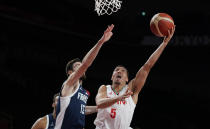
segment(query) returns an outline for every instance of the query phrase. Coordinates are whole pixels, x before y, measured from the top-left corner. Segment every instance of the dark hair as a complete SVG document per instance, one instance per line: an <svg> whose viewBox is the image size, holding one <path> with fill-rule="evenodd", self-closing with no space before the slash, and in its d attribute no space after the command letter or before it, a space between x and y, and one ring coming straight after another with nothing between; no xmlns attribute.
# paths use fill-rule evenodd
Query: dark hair
<svg viewBox="0 0 210 129"><path fill-rule="evenodd" d="M66 72L67 76L69 76L68 73L69 70L73 70L73 64L76 62L80 62L82 61L78 58L76 58L74 59L69 61L66 66Z"/></svg>
<svg viewBox="0 0 210 129"><path fill-rule="evenodd" d="M125 68L127 73L127 77L129 78L129 74L128 70L125 66L121 65L118 65L114 68L121 67Z"/></svg>
<svg viewBox="0 0 210 129"><path fill-rule="evenodd" d="M53 99L53 104L55 101L56 97L60 95L61 94L58 93L54 94Z"/></svg>

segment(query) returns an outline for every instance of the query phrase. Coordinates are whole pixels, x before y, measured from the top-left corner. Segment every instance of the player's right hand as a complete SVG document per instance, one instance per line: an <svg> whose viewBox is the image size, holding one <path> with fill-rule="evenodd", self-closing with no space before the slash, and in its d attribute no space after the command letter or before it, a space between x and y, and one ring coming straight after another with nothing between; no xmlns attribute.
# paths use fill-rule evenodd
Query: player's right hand
<svg viewBox="0 0 210 129"><path fill-rule="evenodd" d="M119 100L123 101L124 100L129 97L134 93L128 89L127 89L125 93L119 96Z"/></svg>
<svg viewBox="0 0 210 129"><path fill-rule="evenodd" d="M103 35L101 39L100 39L103 43L108 41L112 36L113 35L112 31L114 27L113 23L111 26L107 26L109 27L105 30Z"/></svg>

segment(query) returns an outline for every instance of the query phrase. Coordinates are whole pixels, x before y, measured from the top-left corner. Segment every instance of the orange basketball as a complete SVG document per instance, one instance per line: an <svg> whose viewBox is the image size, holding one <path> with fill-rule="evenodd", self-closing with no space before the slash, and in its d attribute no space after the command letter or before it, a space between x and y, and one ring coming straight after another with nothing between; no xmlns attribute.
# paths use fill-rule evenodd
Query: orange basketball
<svg viewBox="0 0 210 129"><path fill-rule="evenodd" d="M174 27L174 23L173 18L169 15L165 13L158 13L156 14L155 14L152 18L150 22L150 28L153 34L154 34L159 37L163 37L168 35L168 30L169 30L173 29L171 28Z"/></svg>

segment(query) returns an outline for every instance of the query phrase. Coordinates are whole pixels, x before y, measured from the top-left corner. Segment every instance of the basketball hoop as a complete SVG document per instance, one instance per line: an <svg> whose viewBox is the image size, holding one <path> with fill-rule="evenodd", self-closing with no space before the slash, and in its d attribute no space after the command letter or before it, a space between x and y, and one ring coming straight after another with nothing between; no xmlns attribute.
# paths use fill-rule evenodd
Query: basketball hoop
<svg viewBox="0 0 210 129"><path fill-rule="evenodd" d="M95 0L95 10L99 16L102 15L106 14L110 15L114 12L117 12L121 7L121 5L122 1L116 0Z"/></svg>

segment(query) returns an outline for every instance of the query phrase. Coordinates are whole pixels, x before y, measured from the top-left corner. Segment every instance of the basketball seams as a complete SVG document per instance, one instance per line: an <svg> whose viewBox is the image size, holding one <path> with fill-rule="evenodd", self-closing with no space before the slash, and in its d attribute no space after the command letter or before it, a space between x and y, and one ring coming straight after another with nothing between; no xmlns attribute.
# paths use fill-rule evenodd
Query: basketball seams
<svg viewBox="0 0 210 129"><path fill-rule="evenodd" d="M158 26L158 22L161 20L159 15L158 15L153 19L155 27L160 36L164 36L163 35L160 31Z"/></svg>
<svg viewBox="0 0 210 129"><path fill-rule="evenodd" d="M173 20L172 19L167 17L163 17L159 16L158 19L159 20L158 23L160 22L161 21L169 22L173 24L174 24ZM167 35L168 33L169 32L165 32L161 31L161 32L163 35ZM159 25L160 24L158 24L158 25ZM159 27L158 26L158 28L159 28Z"/></svg>
<svg viewBox="0 0 210 129"><path fill-rule="evenodd" d="M165 17L159 17L158 21L159 20L160 21L161 20L165 20L170 22L174 24L174 21L172 19Z"/></svg>
<svg viewBox="0 0 210 129"><path fill-rule="evenodd" d="M167 35L168 35L167 29L168 30L169 28L170 30L173 25L174 27L174 22L172 18L172 17L167 14L163 13L159 13L155 15L154 15L151 20L150 23L150 28L153 33L157 36L159 37L163 37Z"/></svg>

